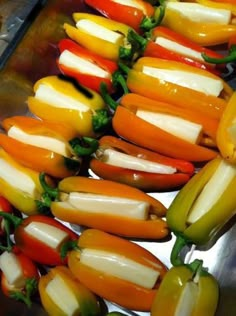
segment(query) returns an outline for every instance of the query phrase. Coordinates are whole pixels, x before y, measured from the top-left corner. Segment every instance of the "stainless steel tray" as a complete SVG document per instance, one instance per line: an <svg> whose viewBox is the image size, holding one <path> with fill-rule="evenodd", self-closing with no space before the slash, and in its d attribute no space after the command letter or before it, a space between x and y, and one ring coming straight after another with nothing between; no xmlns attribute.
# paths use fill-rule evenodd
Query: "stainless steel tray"
<svg viewBox="0 0 236 316"><path fill-rule="evenodd" d="M27 109L25 105L25 98L30 91L26 89L22 95L20 95L17 103L12 105L11 100L7 98L3 98L3 94L6 93L9 84L9 90L13 83L5 82L4 71L11 59L12 54L16 51L22 40L24 35L27 36L28 29L34 21L47 1L8 0L4 0L0 2L0 12L2 23L0 31L0 67L3 69L0 74L1 86L5 86L4 90L0 88L0 117L11 116L16 114L27 115ZM220 298L216 316L236 316L236 310L236 233L235 216L227 225L221 236L211 248L196 248L191 254L191 259L198 258L204 260L204 265L208 267L210 272L217 278L220 286ZM5 316L9 315L14 316L26 315L43 316L46 314L39 302L35 302L30 310L23 304L7 298L0 292L0 315ZM142 246L148 249L153 253L170 268L169 256L175 239L172 235L170 240L157 242L137 242ZM177 192L151 193L162 202L168 207L173 199ZM225 78L236 90L236 84L235 65L228 65L228 71ZM32 82L48 74L45 69L45 73L35 71L33 77L25 74L28 79ZM82 1L77 1L77 5L69 7L72 13L75 7L83 11L86 9ZM120 308L106 301L107 306L110 311L117 310L123 311ZM141 313L126 310L126 314L148 316L150 313ZM33 59L29 64L34 68ZM70 5L70 1L60 1L66 3ZM53 72L55 68L51 67L49 71ZM62 6L63 12L66 8ZM1 103L3 99L5 104ZM68 10L67 14L71 14Z"/></svg>

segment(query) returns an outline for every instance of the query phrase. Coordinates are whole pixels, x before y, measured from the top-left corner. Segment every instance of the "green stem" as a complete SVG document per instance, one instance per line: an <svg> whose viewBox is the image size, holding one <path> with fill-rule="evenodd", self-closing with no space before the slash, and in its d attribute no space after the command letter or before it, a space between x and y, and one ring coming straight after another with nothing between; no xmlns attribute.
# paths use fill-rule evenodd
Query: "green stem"
<svg viewBox="0 0 236 316"><path fill-rule="evenodd" d="M107 109L99 109L101 110L96 110L95 113L92 118L92 122L93 130L95 133L99 133L104 132L104 130L108 129L110 126L111 119L109 113Z"/></svg>
<svg viewBox="0 0 236 316"><path fill-rule="evenodd" d="M74 153L80 157L89 156L95 152L98 148L99 147L99 143L97 139L92 138L88 137L84 137L80 138L76 137L69 141L69 145L70 144L72 148Z"/></svg>
<svg viewBox="0 0 236 316"><path fill-rule="evenodd" d="M149 31L155 27L161 24L162 21L165 15L165 1L160 1L160 6L158 7L159 11L159 14L156 18L156 14L152 17L145 17L142 21L140 25L140 28L144 31Z"/></svg>
<svg viewBox="0 0 236 316"><path fill-rule="evenodd" d="M173 266L177 266L185 264L184 263L184 262L180 256L180 253L181 251L188 243L184 237L180 235L178 235L176 239L175 243L172 249L171 254L170 260Z"/></svg>
<svg viewBox="0 0 236 316"><path fill-rule="evenodd" d="M108 107L114 111L115 111L118 105L113 99L108 92L106 84L103 81L100 86L100 92L103 99L108 106Z"/></svg>
<svg viewBox="0 0 236 316"><path fill-rule="evenodd" d="M69 241L68 241L62 244L60 251L60 255L62 259L66 258L68 252L72 250L79 249L78 245L77 244L77 240L71 240Z"/></svg>
<svg viewBox="0 0 236 316"><path fill-rule="evenodd" d="M143 53L145 50L148 42L149 41L137 33L132 29L129 29L127 37L130 43L131 43L138 48L138 51L141 51Z"/></svg>
<svg viewBox="0 0 236 316"><path fill-rule="evenodd" d="M45 179L46 175L43 171L41 174L40 172L39 179L40 183L42 187L45 192L46 194L47 192L47 197L51 199L55 199L54 200L58 198L59 194L59 192L58 188L54 188L49 186L46 181Z"/></svg>
<svg viewBox="0 0 236 316"><path fill-rule="evenodd" d="M10 295L10 297L15 299L19 301L21 301L26 304L28 308L30 308L32 304L31 297L36 291L37 289L37 285L38 283L36 279L34 278L30 278L26 280L25 289L25 293L20 291L12 292Z"/></svg>
<svg viewBox="0 0 236 316"><path fill-rule="evenodd" d="M129 91L127 86L126 81L124 77L121 73L119 69L118 71L114 72L112 76L112 78L113 86L117 88L119 85L122 89L124 94L127 94Z"/></svg>
<svg viewBox="0 0 236 316"><path fill-rule="evenodd" d="M231 62L235 62L236 60L236 45L232 45L229 51L229 54L226 56L222 58L217 58L209 57L207 54L203 53L201 54L204 60L209 63L218 64L222 64Z"/></svg>

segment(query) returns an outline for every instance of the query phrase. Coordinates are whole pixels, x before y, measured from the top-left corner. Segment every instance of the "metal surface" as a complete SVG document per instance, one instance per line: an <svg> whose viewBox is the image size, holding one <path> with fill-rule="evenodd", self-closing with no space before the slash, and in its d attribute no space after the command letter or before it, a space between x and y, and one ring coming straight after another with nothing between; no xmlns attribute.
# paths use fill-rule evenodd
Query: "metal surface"
<svg viewBox="0 0 236 316"><path fill-rule="evenodd" d="M191 254L191 259L198 258L204 260L204 265L208 267L210 272L217 278L220 286L220 300L216 316L236 316L236 231L235 218L233 218L219 237L214 245L200 249L196 248ZM2 17L2 25L0 35L0 64L4 62L13 49L15 44L20 38L20 31L22 34L22 28L27 28L31 18L30 16L33 12L40 1L11 0L9 1L0 1L0 10ZM7 299L0 291L0 315L5 316L9 315L14 316L32 315L37 316L42 316L46 315L38 302L34 303L32 308L28 309L26 306L11 299ZM170 268L169 256L174 242L174 235L168 240L157 242L149 242L143 241L138 243L142 246L148 249L153 253ZM173 199L177 192L166 192L164 193L153 193L152 195L161 201L168 207ZM226 78L233 87L236 88L236 79L234 65L229 65ZM106 303L110 311L119 310L119 308L108 302ZM139 313L128 311L124 311L128 314L133 315L149 315L149 313ZM20 114L26 115L26 111Z"/></svg>

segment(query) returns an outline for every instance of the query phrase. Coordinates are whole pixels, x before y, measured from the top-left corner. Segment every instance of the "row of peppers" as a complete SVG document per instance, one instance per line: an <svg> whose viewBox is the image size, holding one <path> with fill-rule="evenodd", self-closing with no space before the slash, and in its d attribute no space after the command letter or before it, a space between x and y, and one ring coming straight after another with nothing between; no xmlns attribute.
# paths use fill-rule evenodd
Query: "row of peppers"
<svg viewBox="0 0 236 316"><path fill-rule="evenodd" d="M189 227L188 222L187 224L186 217L189 214L185 214L189 212L189 209L186 209L185 205L188 202L182 199L186 199L186 197L185 192L181 191L177 198L176 199L176 203L174 202L170 208L167 213L167 223L172 230L177 233L181 233L181 237L185 237L187 238L183 240L186 242L186 239L188 243L194 243L198 244L203 242L204 243L208 241L211 236L212 238L212 234L219 230L218 223L219 222L215 223L216 222L212 223L212 220L210 224L210 215L205 216L204 223L205 231L204 238L200 238L201 240L199 243L199 235L199 231L197 227L195 228L193 224L189 226L193 226L192 231L192 235L189 236L186 227ZM170 286L170 282L173 281L174 283L174 275L177 277L186 275L185 276L186 278L184 282L182 283L184 284L190 280L188 279L192 279L193 280L196 275L199 280L207 280L208 284L208 286L204 287L208 289L211 283L213 288L212 294L213 292L210 310L214 313L214 311L216 307L217 298L218 294L217 285L213 278L208 274L204 271L202 269L202 263L198 261L197 261L190 265L184 265L184 263L180 260L179 255L179 247L176 252L176 246L172 254L172 261L173 265L180 265L180 267L171 269L170 271L174 271L172 272L167 274L171 275L171 273L172 273L172 277L170 277L169 282L167 277L164 278L165 282L161 282L162 285L163 283L163 288L165 288L165 285L168 289L172 289L174 288ZM165 156L165 159L169 160L170 164L173 159L176 160L175 162L177 163L176 157L177 158L180 159L185 158L186 160L195 161L204 161L211 160L215 162L213 163L212 161L212 166L214 163L214 167L208 167L208 163L205 167L205 170L212 170L210 171L201 171L205 174L205 179L204 181L204 177L198 176L200 173L199 173L191 178L193 179L189 181L187 185L184 186L183 190L187 190L188 191L189 186L190 188L191 189L195 184L196 188L194 191L197 190L198 192L202 190L202 186L207 182L213 173L216 169L216 167L221 159L220 158L214 159L217 155L217 154L215 151L209 150L210 153L209 156L204 156L205 153L201 155L196 158L183 157L179 157L179 153L176 154L175 149L170 153L165 151L164 150L164 154L171 156L171 158L166 158ZM105 137L105 140L103 144L105 144L105 146L103 146L102 151L103 153L104 148L108 147L108 148L112 147L116 147L115 148L128 153L132 152L133 154L135 151L135 155L139 156L140 158L140 155L145 157L149 155L149 154L154 156L156 155L155 151L159 152L160 151L160 147L156 148L151 148L153 147L147 149L143 149L122 141L119 139L115 138L108 136L110 137ZM224 96L223 98L219 100L214 98L214 105L216 101L219 102L219 106L212 116L210 114L210 118L211 117L218 119L222 125L222 132L225 131L225 126L228 126L228 124L232 125L233 113L232 115L232 110L233 109L229 110L230 116L229 114L230 118L225 118L225 116L223 114L224 119L221 119L222 113L228 112L224 110L227 109L227 111L230 107L229 108L230 103L232 107L233 101L232 91L224 82ZM86 183L85 187L87 187L87 190L84 192L87 192L88 188L89 187L90 187L89 191L90 193L91 186L94 187L94 182L95 184L94 179L78 179L80 178L78 177L74 178L70 178L62 180L60 184L59 182L59 193L60 191L64 193L75 192L75 185L74 181L75 181L77 186L81 188L78 190L82 190L83 192L84 188L82 184L81 186L81 181L90 182L90 180L92 180L93 182L93 184ZM53 209L53 203L54 203L55 207L54 209L58 210L57 207L57 206L58 200L57 201L59 194L57 189L55 194L55 190L48 186L41 178L40 186L41 184L41 186L45 191L43 195L42 194L43 202L43 209L45 206L45 201L47 202L46 205L47 207L49 202L49 204L52 211ZM44 117L42 117L43 113L46 113L46 106L48 106L47 102L41 102L37 100L35 100L36 98L34 97L29 99L29 107L31 111L39 117L43 118L44 120L47 119L47 120L51 118L47 115ZM98 105L98 108L93 108L93 114L94 114L95 111L97 115L97 110L104 109L105 109L105 105L104 108L102 105L100 108L98 104L104 104L102 98L99 97L99 94L94 94L94 93L95 92L87 89L84 89L84 87L79 86L80 89L78 90L78 86L77 84L76 94L78 91L80 92L82 91L84 97L84 95L86 96L86 100L93 100L94 102L94 95L95 95L95 99L97 96L96 102L93 103L96 104L95 107ZM166 236L168 232L167 233L168 230L166 225L163 221L158 218L155 216L160 217L164 215L165 215L166 210L160 203L156 203L158 204L156 212L153 213L151 217L154 215L155 220L153 221L155 222L157 218L160 225L161 222L162 231L162 235L156 236L153 238L162 238ZM186 183L193 174L194 170L194 168L192 164L187 161L181 161L183 160L179 161L180 167L178 166L178 170L181 170L181 171L184 170L184 173L186 173L188 174L188 178L184 178L186 179L181 183L174 183L173 187ZM115 298L111 296L107 297L107 294L102 292L99 292L103 289L95 290L93 288L93 291L99 295L101 294L102 297L104 297L125 307L136 310L150 310L150 300L149 303L148 308L140 307L136 306L126 305L126 303L122 303L121 301L116 301L116 298ZM146 100L147 96L143 93L145 92L141 93L138 89L138 91L142 96L138 95L140 94L134 96L132 95L126 95L121 99L125 99L126 97L130 98L135 97L135 99L130 101L128 98L128 102L130 102L128 108L132 108L132 110L135 105L137 106L136 103L139 97L141 97L141 100L140 102L143 102L144 104L147 102L150 102L150 106L149 109L153 106L152 102L156 103L156 101L154 101L151 99L149 99L149 101ZM34 92L37 92L37 87L41 86L39 85L44 85L44 83L46 83L46 87L49 82L49 87L53 87L54 83L55 84L57 88L58 88L61 83L61 79L63 78L54 77L49 77L51 78L46 78L39 81L35 86L36 91ZM99 181L99 188L97 189L99 192L99 194L101 189L104 193L104 188L107 195L108 186L109 187L115 185L115 184L101 180L97 180ZM155 315L160 307L158 307L161 301L164 305L166 301L166 299L162 298L161 295L162 291L158 290L158 292L160 296L156 301L157 303L154 304L155 308L153 306L153 315ZM118 135L126 138L131 141L135 143L137 142L136 139L131 139L129 138L130 136L126 134L125 135L121 134L119 134L123 132L122 131L119 133L117 129L114 126L114 121L117 113L117 109L120 107L116 108L118 107L115 108L115 113L112 121L114 129L117 133ZM178 223L178 225L176 223L176 219L177 207L179 207L179 202L177 201L178 197L181 201L183 208L183 215L177 223ZM72 88L72 90L67 90L70 89L71 89L71 81L67 89L64 85L59 87L60 92L65 92L66 90L68 94L68 91L70 96L72 95L73 96L75 92ZM199 306L195 308L200 308L200 307L205 309L208 308L208 315L209 313L209 304L207 308L204 298L205 295L203 290L203 297L199 302L197 305ZM62 122L68 121L66 122L72 122L67 120L66 112L70 112L68 111L62 111L59 116L61 119L58 120ZM23 148L20 150L22 158L20 160L21 163L26 164L24 159L25 159L25 150L27 150L28 145L27 145L24 150ZM120 192L118 189L117 194L119 196L121 196L121 192L123 197L124 191L125 191L129 189L126 187L119 186ZM154 60L141 60L141 62L139 65L138 63L140 60L140 58L137 63L137 68L135 69L139 70L140 69L140 65L143 66L142 63L144 61L152 62L152 63L156 61ZM128 82L128 88L132 91L132 76L130 80L131 82L131 84L129 84L129 79L130 71L129 69L128 77L126 81L127 84ZM169 104L165 104L170 101L170 99L166 100L167 99L161 99L161 104L163 108ZM51 117L53 121L54 119L55 121L56 113L55 111L50 111L48 107L47 112L47 114L53 113ZM89 131L91 131L91 135L89 132L89 136L93 135L94 137L94 130L91 129L91 126L95 126L91 123L91 120L89 120L89 127L90 127ZM228 207L229 212L228 215L229 215L226 220L232 215L232 206L234 206L230 204ZM134 196L136 197L137 192L141 192L135 189L133 193L134 194L130 196L130 193L127 193L127 196L133 198ZM53 195L54 198L56 194L56 201L50 202L47 201L51 199L51 192L54 192ZM152 238L154 237L146 236L148 235L142 236L128 235L126 236L133 237ZM140 90L143 84L143 82L147 83L146 79L148 78L144 77L145 81L139 81L140 85L139 84ZM232 191L233 183L231 187L231 182L230 185L227 191L227 194L230 194L231 189ZM73 223L75 220L75 213L73 216L71 212L69 217L71 220L73 217ZM60 213L65 213L64 211L60 211L60 207L59 206L59 211L60 212L56 213L56 217L60 218L61 217L57 215ZM96 285L100 285L99 282L94 282L95 278L94 280L95 275L94 274L92 280L91 278L91 283L99 283ZM139 145L148 146L143 144L145 143L146 144L147 139L144 139L142 143L140 144L139 142L138 145ZM147 189L140 187L143 189L147 191L149 191L153 190L153 187L145 188ZM86 222L81 222L81 220L79 220L78 224L80 224L90 226L89 224L86 224ZM46 165L46 163L39 171L38 169L39 172L44 171L45 171ZM158 158L155 158L159 161L162 157L163 160L163 156L162 156L159 157L160 154L158 153L156 157ZM173 310L176 310L178 301L178 299L176 299L176 305L174 304ZM65 43L69 45L74 45L74 43L70 42L68 43L66 39L64 42ZM126 226L131 225L123 223L125 225L117 225L117 223L116 221L116 225L112 225L115 226ZM40 209L42 209L42 205L41 200L40 203L36 203L38 208L39 204L40 205ZM222 225L222 216L221 218L217 217L217 219ZM99 227L100 230L100 228L105 231L110 228L103 227ZM223 199L221 195L221 198L219 202L219 205L222 205L222 201ZM123 235L122 234L122 232L112 231L114 233ZM216 122L216 127L217 133L219 130L219 124L218 126ZM99 123L104 121L104 115L103 118L98 120L99 122ZM105 118L106 124L108 120L109 122L109 117L107 121L107 116L105 113ZM87 132L83 133L80 129L79 133L83 135L85 134L85 136ZM195 151L192 157L196 157L197 151ZM26 213L28 212L23 209L19 209L24 213ZM127 293L125 293L126 298L127 296L127 295L130 290L127 289ZM142 193L142 199L140 195L140 199L144 200L144 196ZM144 300L144 296L138 300L140 301ZM98 133L101 133L100 127L98 130L97 128ZM63 220L68 221L70 220L65 218L62 218ZM59 176L59 178L61 177L63 178L68 176L62 175L64 176ZM93 16L89 16L90 18L95 19L95 17ZM220 148L219 144L219 140L217 143L218 148ZM176 147L175 142L173 142L173 147ZM99 166L98 165L97 169L94 169L96 173L96 170L99 170ZM41 107L44 106L43 110L40 112ZM226 144L228 145L230 143L232 144L232 140L231 139L229 143ZM75 118L75 113L73 113L72 117ZM130 131L129 130L125 130L125 132L129 133ZM111 192L112 190L114 195L114 190L115 189L111 188ZM98 100L98 99L102 101L101 103L97 102ZM194 202L195 198L196 195L193 196L193 200ZM117 176L120 173L118 168ZM40 199L39 196L42 196L38 194L38 200L40 200ZM32 205L28 208L32 210ZM202 310L201 315L204 315L204 311L203 312ZM93 115L92 116L90 112L90 118L92 117L93 119ZM124 125L123 123L122 128L123 129L126 124ZM34 169L35 167L36 166L30 165L30 167L32 166ZM197 175L199 179L200 178L202 180L197 180ZM65 72L65 70L62 71L64 71L66 75L68 75L69 74ZM199 94L195 97L200 97L200 94ZM229 156L229 152L227 152L227 157ZM32 215L28 217L33 219ZM116 288L115 284L112 283L114 287L115 288ZM209 100L209 102L213 102L213 100ZM74 126L76 127L79 125L75 124ZM229 149L229 147L227 146L226 146L228 151ZM95 159L91 161L97 161L97 159ZM132 180L132 184L134 184L133 178ZM152 206L152 210L156 208ZM219 213L219 207L217 213L218 215ZM151 81L153 81L153 78L150 82L150 86L151 85ZM152 89L153 93L155 92L154 88L153 90ZM103 184L101 183L104 183L104 187L102 189ZM183 246L184 243L182 242L181 246ZM37 263L37 259L34 258L34 259ZM211 140L211 147L213 142ZM15 148L17 144L18 145L19 144L15 143ZM12 155L13 151L9 153ZM195 225L196 226L201 225L201 223L197 225ZM153 297L151 298L152 302L153 302ZM63 83L65 78L62 79ZM112 249L114 249L113 245L112 244ZM48 302L47 298L46 297L46 302ZM79 83L81 79L79 77ZM102 110L103 114L107 111L104 111L104 113ZM192 147L188 149L192 150ZM103 175L101 176L105 178L105 176ZM124 229L128 227L122 227ZM150 231L150 228L148 228L148 231ZM44 262L43 264L49 264ZM86 277L86 279L89 279L89 277ZM163 310L163 304L162 306L162 312ZM134 66L131 71L133 70L135 66ZM140 122L137 122L137 126L139 123ZM181 197L181 192L183 192L182 195ZM19 208L18 204L16 207ZM178 287L180 284L181 283L178 283ZM67 26L65 28L67 31ZM74 86L75 82L74 84L73 82L73 88ZM159 100L159 95L157 99ZM142 98L144 97L145 99L143 100ZM13 118L13 122L14 120L16 118ZM31 126L35 124L34 122ZM71 123L69 124L73 126L73 125ZM5 148L3 147L6 151L6 146ZM203 158L198 158L200 157L205 157ZM189 183L191 182L192 184L190 185ZM164 187L160 188L158 189L164 189L162 188ZM10 192L6 190L5 192ZM148 197L145 197L145 201L146 199ZM149 88L149 85L146 86ZM44 92L43 94L45 94L45 89ZM220 112L217 111L220 109ZM150 143L153 143L151 140ZM206 143L209 144L209 141ZM3 213L2 216L5 216ZM195 235L195 240L194 237L194 233ZM10 244L10 241L7 242ZM154 98L155 100L155 96L154 94ZM195 114L196 116L196 112L197 112L196 110ZM209 124L205 124L206 126ZM205 145L203 148L205 149ZM101 155L101 151L100 149L100 153ZM186 169L187 170L189 171L186 172ZM43 218L45 219L45 215ZM158 232L160 231L158 228ZM79 239L80 240L82 234ZM35 249L33 252L35 253ZM169 297L168 294L167 297L168 298ZM131 33L132 35L132 32L128 32ZM83 113L79 113L82 114L83 116ZM145 181L142 182L146 182L146 179ZM24 202L23 204L20 205L24 205ZM95 239L96 241L96 238L92 238ZM182 272L178 272L181 271L182 269ZM88 286L91 287L92 285ZM69 76L71 76L70 73ZM211 77L211 75L208 76ZM68 84L68 83L69 82L65 83ZM150 96L150 94L147 95ZM230 102L227 101L230 100ZM95 117L97 116L95 115L94 115ZM7 128L6 128L7 130L9 129ZM210 133L206 134L209 135L209 134ZM9 148L11 147L12 148L10 145ZM160 153L163 154L163 152ZM11 158L9 157L8 157L9 159ZM26 166L29 167L29 165ZM56 176L54 175L53 175L51 176ZM130 181L129 178L128 181ZM170 185L169 189L171 187ZM150 204L152 204L151 201ZM96 221L95 221L93 222L98 222ZM154 229L157 230L157 228ZM134 232L131 233L134 234ZM124 233L123 233L124 235L126 234ZM134 252L136 251L134 250L133 250ZM141 90L142 91L145 89ZM137 92L137 91L136 91L133 92ZM43 105L41 104L44 103ZM38 111L39 111L39 112L35 112ZM11 117L10 120L12 119ZM9 136L8 139L9 141ZM216 141L216 136L215 138ZM232 151L232 146L231 149ZM40 178L38 178L39 179L40 181ZM132 192L131 188L130 189ZM90 219L91 221L91 216ZM153 220L149 221L150 222ZM216 135L216 131L215 134ZM32 164L32 160L31 163ZM78 184L77 182L78 180ZM172 222L173 220L173 224ZM176 226L178 226L179 225L179 227ZM178 259L178 263L177 261Z"/></svg>

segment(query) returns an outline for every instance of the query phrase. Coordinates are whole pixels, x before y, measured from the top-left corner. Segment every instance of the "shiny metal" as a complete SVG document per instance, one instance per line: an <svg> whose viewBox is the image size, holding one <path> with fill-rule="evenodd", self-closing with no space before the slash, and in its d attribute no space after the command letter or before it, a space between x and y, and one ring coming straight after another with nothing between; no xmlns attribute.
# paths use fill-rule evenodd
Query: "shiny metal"
<svg viewBox="0 0 236 316"><path fill-rule="evenodd" d="M195 249L191 253L191 259L198 258L204 260L204 266L208 267L210 272L217 278L220 286L220 300L216 316L236 316L236 231L235 218L233 218L219 237L215 243L207 248ZM0 65L3 63L20 38L20 35L30 22L29 16L33 11L42 1L32 0L29 1L25 0L0 0L0 14L2 17L2 25L0 31ZM6 298L0 291L0 315L5 316L9 315L14 316L47 316L39 302L34 303L31 309L11 299ZM167 240L156 242L151 242L143 241L139 242L135 241L152 252L170 268L170 262L169 258L171 250L175 240L173 235ZM163 193L156 193L150 194L162 202L168 207L173 199L177 192L165 192ZM236 90L236 64L229 65L225 74L225 78ZM148 313L140 313L133 311L126 311L108 302L105 302L110 312L111 311L119 310L127 314L135 316L139 315L146 316L151 315ZM77 226L73 226L73 229L77 230ZM20 113L23 115L28 113ZM9 117L12 114L8 113Z"/></svg>

